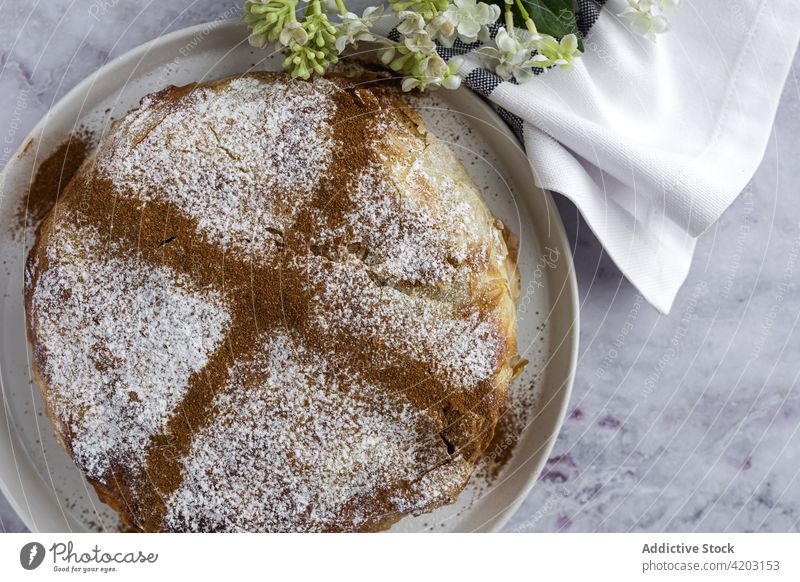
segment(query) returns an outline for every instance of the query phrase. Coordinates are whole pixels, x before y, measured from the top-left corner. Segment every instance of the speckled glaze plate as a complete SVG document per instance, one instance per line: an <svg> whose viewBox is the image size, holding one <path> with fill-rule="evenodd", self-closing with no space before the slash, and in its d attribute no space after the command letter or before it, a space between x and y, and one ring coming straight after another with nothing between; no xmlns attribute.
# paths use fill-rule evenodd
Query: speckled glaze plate
<svg viewBox="0 0 800 582"><path fill-rule="evenodd" d="M34 129L0 175L0 291L0 380L4 404L0 419L0 488L28 527L34 531L117 531L119 522L117 515L101 502L55 439L30 369L30 350L25 336L23 294L23 265L32 236L17 227L16 212L40 163L75 130L83 126L100 135L112 120L136 106L141 96L170 84L179 85L255 70L279 70L283 56L252 49L246 42L247 29L238 21L222 21L181 30L138 47L97 71L67 94ZM547 458L560 427L568 401L577 356L577 292L569 246L551 197L534 185L533 170L513 135L487 104L464 88L419 98L416 105L433 133L450 144L482 191L491 209L518 235L522 291L518 309L520 353L531 362L511 388L510 407L502 422L504 426L458 502L431 513L401 520L391 531L499 531L533 486ZM358 58L370 58L368 50Z"/></svg>

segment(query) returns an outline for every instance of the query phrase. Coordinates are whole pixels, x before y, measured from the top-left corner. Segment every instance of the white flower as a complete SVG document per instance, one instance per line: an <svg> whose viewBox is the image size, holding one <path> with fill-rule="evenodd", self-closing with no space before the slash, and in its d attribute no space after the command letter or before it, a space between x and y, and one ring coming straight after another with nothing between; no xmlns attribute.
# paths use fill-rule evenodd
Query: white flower
<svg viewBox="0 0 800 582"><path fill-rule="evenodd" d="M532 61L535 66L543 68L554 66L558 66L563 69L570 69L575 58L582 53L578 48L578 41L576 35L572 34L568 34L563 37L560 42L550 35L541 35L536 42L536 47L538 54L533 57Z"/></svg>
<svg viewBox="0 0 800 582"><path fill-rule="evenodd" d="M338 53L342 53L347 45L354 44L360 41L374 41L375 37L370 31L375 22L383 13L383 6L373 6L365 9L361 17L351 12L347 12L341 16L341 24L338 28L338 33L335 43L335 47Z"/></svg>
<svg viewBox="0 0 800 582"><path fill-rule="evenodd" d="M460 39L467 44L480 40L487 43L489 36L488 25L497 21L500 14L500 8L496 5L491 5L473 0L455 0L443 14L452 24L456 30Z"/></svg>
<svg viewBox="0 0 800 582"><path fill-rule="evenodd" d="M279 36L279 41L283 46L288 46L294 42L303 46L308 40L308 35L306 31L298 21L291 21L286 23Z"/></svg>
<svg viewBox="0 0 800 582"><path fill-rule="evenodd" d="M262 49L267 45L268 41L268 35L265 33L261 33L257 34L251 34L248 38L249 43L252 47Z"/></svg>
<svg viewBox="0 0 800 582"><path fill-rule="evenodd" d="M430 21L426 26L426 31L434 40L438 40L442 46L451 47L455 38L456 29L452 21L445 14L439 14Z"/></svg>
<svg viewBox="0 0 800 582"><path fill-rule="evenodd" d="M424 30L415 32L411 36L407 36L397 43L390 44L378 52L380 60L394 70L409 73L413 76L422 76L431 64L425 60L429 57L435 57L441 60L436 50L436 44Z"/></svg>
<svg viewBox="0 0 800 582"><path fill-rule="evenodd" d="M396 28L399 33L405 36L411 35L417 32L423 32L425 28L425 20L419 13L411 11L404 11L399 14L400 22Z"/></svg>
<svg viewBox="0 0 800 582"><path fill-rule="evenodd" d="M416 32L404 39L403 43L408 50L413 53L420 53L427 54L436 52L436 47L435 43L426 32L422 31L420 32Z"/></svg>
<svg viewBox="0 0 800 582"><path fill-rule="evenodd" d="M442 85L447 89L453 90L458 88L461 84L462 78L459 73L459 69L463 61L462 57L457 56L450 59L447 63L447 70L443 79Z"/></svg>
<svg viewBox="0 0 800 582"><path fill-rule="evenodd" d="M447 64L436 52L434 52L417 59L408 77L404 78L401 85L404 91L409 91L415 88L419 88L421 90L443 86L449 89L455 89L461 84L461 78L458 74L457 69L458 60Z"/></svg>
<svg viewBox="0 0 800 582"><path fill-rule="evenodd" d="M532 76L531 49L529 44L521 41L516 35L508 33L505 28L500 28L495 38L495 46L483 46L476 51L486 66L503 79L507 81L514 78L521 82L526 80Z"/></svg>
<svg viewBox="0 0 800 582"><path fill-rule="evenodd" d="M677 6L680 0L628 0L629 6L618 15L629 19L631 28L635 32L647 38L652 41L655 41L656 35L665 32L669 27L668 23L663 14L664 10Z"/></svg>

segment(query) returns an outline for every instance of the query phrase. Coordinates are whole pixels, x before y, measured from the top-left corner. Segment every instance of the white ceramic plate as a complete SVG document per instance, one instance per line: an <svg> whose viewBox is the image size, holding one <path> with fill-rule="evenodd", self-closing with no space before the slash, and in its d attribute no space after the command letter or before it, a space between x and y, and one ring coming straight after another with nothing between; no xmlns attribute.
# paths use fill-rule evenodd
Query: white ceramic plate
<svg viewBox="0 0 800 582"><path fill-rule="evenodd" d="M247 31L239 21L224 21L185 29L140 46L97 71L67 94L35 128L0 175L0 200L4 200L0 221L0 374L4 408L0 413L0 488L28 527L34 531L115 531L119 522L114 512L101 503L55 439L49 422L43 414L39 390L31 378L29 350L25 335L22 287L24 258L32 240L15 229L15 212L39 164L74 130L82 125L101 133L111 120L134 108L143 95L166 86L218 78L250 70L279 69L282 57L253 49L246 44ZM490 208L521 238L519 262L522 275L522 295L518 312L520 351L531 363L512 388L512 398L523 421L521 436L511 455L495 477L475 477L455 504L418 517L409 517L396 524L392 531L498 531L526 496L542 469L562 422L569 396L577 354L577 292L569 247L550 195L535 187L531 167L512 134L489 106L467 89L453 91L441 91L417 104L434 134L449 142L485 195ZM502 458L507 443L499 442L493 453Z"/></svg>

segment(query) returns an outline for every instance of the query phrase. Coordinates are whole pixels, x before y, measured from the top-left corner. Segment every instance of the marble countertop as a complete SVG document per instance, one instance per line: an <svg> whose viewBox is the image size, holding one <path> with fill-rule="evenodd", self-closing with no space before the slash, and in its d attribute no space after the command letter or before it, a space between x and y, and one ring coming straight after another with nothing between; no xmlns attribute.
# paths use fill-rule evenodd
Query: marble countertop
<svg viewBox="0 0 800 582"><path fill-rule="evenodd" d="M798 57L785 90L765 159L749 185L718 223L699 239L693 268L669 316L660 315L641 298L606 255L570 202L557 201L571 240L580 291L581 315L580 353L571 410L539 482L506 528L510 531L800 531L800 388L800 332L800 294L797 287L800 243L800 163L800 98ZM0 3L0 135L15 148L58 98L105 62L152 38L189 25L237 15L239 2L196 0L192 2L145 2L54 0L38 3L10 0ZM26 531L20 521L0 495L0 531Z"/></svg>

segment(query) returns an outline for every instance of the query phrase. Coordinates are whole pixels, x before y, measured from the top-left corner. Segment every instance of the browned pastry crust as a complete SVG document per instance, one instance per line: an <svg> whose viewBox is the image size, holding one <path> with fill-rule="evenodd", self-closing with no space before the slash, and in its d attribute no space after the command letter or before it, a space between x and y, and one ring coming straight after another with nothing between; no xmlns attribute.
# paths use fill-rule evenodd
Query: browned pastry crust
<svg viewBox="0 0 800 582"><path fill-rule="evenodd" d="M421 119L393 86L338 78L297 81L277 73L252 73L238 77L165 90L144 98L139 108L115 123L41 225L26 267L25 299L35 370L58 438L106 503L118 511L128 528L141 531L373 531L453 501L466 484L475 462L490 443L510 382L518 368L515 314L519 278L506 233L448 147L428 134Z"/></svg>

